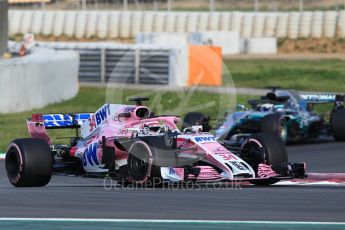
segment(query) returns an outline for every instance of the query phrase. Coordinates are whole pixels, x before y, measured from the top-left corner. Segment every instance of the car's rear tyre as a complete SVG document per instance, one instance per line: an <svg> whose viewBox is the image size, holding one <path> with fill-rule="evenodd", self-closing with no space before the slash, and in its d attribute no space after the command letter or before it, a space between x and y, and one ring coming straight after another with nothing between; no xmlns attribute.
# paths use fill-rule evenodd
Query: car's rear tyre
<svg viewBox="0 0 345 230"><path fill-rule="evenodd" d="M197 125L201 125L202 127L202 131L205 132L209 132L211 129L212 128L210 124L210 118L206 115L202 113L198 112L191 112L186 115L183 121L182 130L186 128L191 127Z"/></svg>
<svg viewBox="0 0 345 230"><path fill-rule="evenodd" d="M345 109L344 108L333 110L331 122L332 126L333 134L335 140L338 141L345 141Z"/></svg>
<svg viewBox="0 0 345 230"><path fill-rule="evenodd" d="M280 138L272 134L264 133L259 134L255 134L249 137L246 141L242 147L249 150L250 157L246 156L247 162L253 169L257 175L258 171L258 167L261 162L268 165L283 164L288 163L288 155L284 144ZM268 185L273 184L279 181L278 179L270 178L265 180L249 181L252 183L258 185ZM265 152L259 151L255 151L259 148L263 148Z"/></svg>
<svg viewBox="0 0 345 230"><path fill-rule="evenodd" d="M282 119L281 115L277 114L270 114L266 116L261 120L261 131L262 133L266 133L273 134L281 138L281 139L285 144L288 140L288 127L286 121L283 119Z"/></svg>
<svg viewBox="0 0 345 230"><path fill-rule="evenodd" d="M11 184L17 187L39 187L47 185L51 179L53 167L53 157L49 146L44 140L35 138L25 138L23 139L17 139L11 142L7 150L5 162L7 174L9 180Z"/></svg>

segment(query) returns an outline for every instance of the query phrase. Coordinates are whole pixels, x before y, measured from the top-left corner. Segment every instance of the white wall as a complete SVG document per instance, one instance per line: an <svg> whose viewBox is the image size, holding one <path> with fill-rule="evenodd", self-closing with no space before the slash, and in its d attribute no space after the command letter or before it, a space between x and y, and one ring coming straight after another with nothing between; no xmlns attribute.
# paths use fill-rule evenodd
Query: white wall
<svg viewBox="0 0 345 230"><path fill-rule="evenodd" d="M276 54L277 52L277 38L248 38L244 39L245 48L244 52L250 54Z"/></svg>
<svg viewBox="0 0 345 230"><path fill-rule="evenodd" d="M135 43L138 44L148 44L165 45L174 46L187 45L188 43L188 34L186 33L182 33L162 32L147 32L143 33L137 33L135 37Z"/></svg>
<svg viewBox="0 0 345 230"><path fill-rule="evenodd" d="M75 96L78 91L78 79L79 55L73 51L56 51L48 49L35 48L31 55L23 57L0 61L0 113L4 113L19 112L29 110L36 108L41 108L47 105L69 99Z"/></svg>
<svg viewBox="0 0 345 230"><path fill-rule="evenodd" d="M191 33L189 37L189 41L191 44L198 45L205 45L218 46L222 47L222 54L225 55L237 54L240 53L240 36L238 32L236 31L205 31L203 32L197 32Z"/></svg>

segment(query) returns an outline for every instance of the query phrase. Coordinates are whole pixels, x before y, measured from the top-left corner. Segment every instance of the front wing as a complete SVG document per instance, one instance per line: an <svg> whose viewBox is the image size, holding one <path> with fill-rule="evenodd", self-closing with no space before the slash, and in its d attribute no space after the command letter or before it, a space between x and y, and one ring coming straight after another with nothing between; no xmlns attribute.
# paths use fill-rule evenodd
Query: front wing
<svg viewBox="0 0 345 230"><path fill-rule="evenodd" d="M288 163L286 164L278 164L270 166L264 165L262 166L266 168L266 172L260 171L260 165L259 167L258 176L254 178L243 175L243 177L235 177L232 179L223 178L216 170L210 167L187 168L183 168L161 167L161 175L164 180L174 182L195 181L200 182L221 181L228 182L239 181L258 182L260 181L269 183L270 181L277 182L281 180L296 179L302 179L306 178L305 168L305 163ZM270 170L267 170L268 166Z"/></svg>

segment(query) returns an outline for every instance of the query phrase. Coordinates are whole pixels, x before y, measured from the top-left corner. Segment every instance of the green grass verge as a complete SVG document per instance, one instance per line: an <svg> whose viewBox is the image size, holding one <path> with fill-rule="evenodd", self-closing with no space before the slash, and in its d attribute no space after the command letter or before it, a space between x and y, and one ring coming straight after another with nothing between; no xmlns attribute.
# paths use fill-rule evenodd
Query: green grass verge
<svg viewBox="0 0 345 230"><path fill-rule="evenodd" d="M0 152L4 152L6 149L8 144L12 139L24 137L28 137L25 119L35 113L53 113L60 112L64 113L73 112L86 112L84 111L94 112L105 103L105 88L90 88L82 87L76 97L70 100L60 103L48 106L42 109L13 114L4 114L0 115L0 124L2 128L0 134ZM169 114L184 116L189 110L189 108L196 107L214 101L215 104L204 109L197 109L209 115L214 119L220 111L222 112L232 107L230 103L222 103L218 102L221 95L223 101L229 99L229 102L231 101L231 95L223 95L201 92L195 92L191 95L190 100L185 99L189 96L183 93L171 92L154 92L150 97L156 101L152 109L160 114L165 111ZM49 132L53 138L64 136L69 136L73 135L72 130L49 130ZM138 90L125 90L122 95L123 103L129 95L142 95L146 93ZM249 96L237 96L238 102L242 103L249 99ZM55 142L63 142L63 140L58 140Z"/></svg>
<svg viewBox="0 0 345 230"><path fill-rule="evenodd" d="M280 86L284 88L291 88L299 90L322 91L345 92L345 61L339 60L268 60L226 60L225 63L230 72L236 87L243 87L264 88L268 86ZM224 84L228 85L232 82L228 77L224 76Z"/></svg>

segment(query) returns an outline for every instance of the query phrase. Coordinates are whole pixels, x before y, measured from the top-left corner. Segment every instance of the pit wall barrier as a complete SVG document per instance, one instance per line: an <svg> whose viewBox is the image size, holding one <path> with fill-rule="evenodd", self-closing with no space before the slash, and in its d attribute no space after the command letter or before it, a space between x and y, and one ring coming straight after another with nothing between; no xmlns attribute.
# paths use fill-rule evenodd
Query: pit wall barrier
<svg viewBox="0 0 345 230"><path fill-rule="evenodd" d="M0 60L0 113L7 113L20 112L43 107L49 104L60 102L74 97L78 91L78 75L79 57L78 53L71 51L58 51L40 48L34 48L31 54L24 57L5 60Z"/></svg>
<svg viewBox="0 0 345 230"><path fill-rule="evenodd" d="M171 85L186 86L188 78L188 46L185 44L165 45L153 44L155 45L145 44L118 44L111 42L88 42L84 43L72 42L35 42L40 47L61 50L72 50L78 52L80 56L79 75L79 80L83 82L119 83L124 84L152 84Z"/></svg>
<svg viewBox="0 0 345 230"><path fill-rule="evenodd" d="M222 48L214 46L195 46L182 43L168 46L157 44L116 44L109 42L79 43L68 42L36 42L39 47L61 50L72 50L78 52L80 56L79 75L79 80L83 82L117 83L122 84L155 84L176 86L201 85L205 85L216 86L221 85L222 69Z"/></svg>
<svg viewBox="0 0 345 230"><path fill-rule="evenodd" d="M273 54L277 53L278 50L277 45L277 38L247 38L243 40L244 44L244 48L245 52L243 53L252 54Z"/></svg>
<svg viewBox="0 0 345 230"><path fill-rule="evenodd" d="M180 45L178 44L190 45L217 46L222 48L222 54L224 56L242 53L255 54L276 54L278 49L277 44L277 38L273 37L245 38L241 38L239 33L236 31L204 31L202 32L180 33L166 32L162 32L158 33L154 32L138 33L135 40L136 44L165 45L163 44Z"/></svg>
<svg viewBox="0 0 345 230"><path fill-rule="evenodd" d="M32 33L58 37L65 36L72 38L129 39L134 38L138 32L177 32L181 33L205 31L238 31L243 38L254 37L304 38L309 37L315 38L324 37L345 37L344 27L345 29L345 11L315 11L293 12L243 12L239 11L225 12L165 12L143 11L62 11L18 10L9 10L9 29L10 35Z"/></svg>

